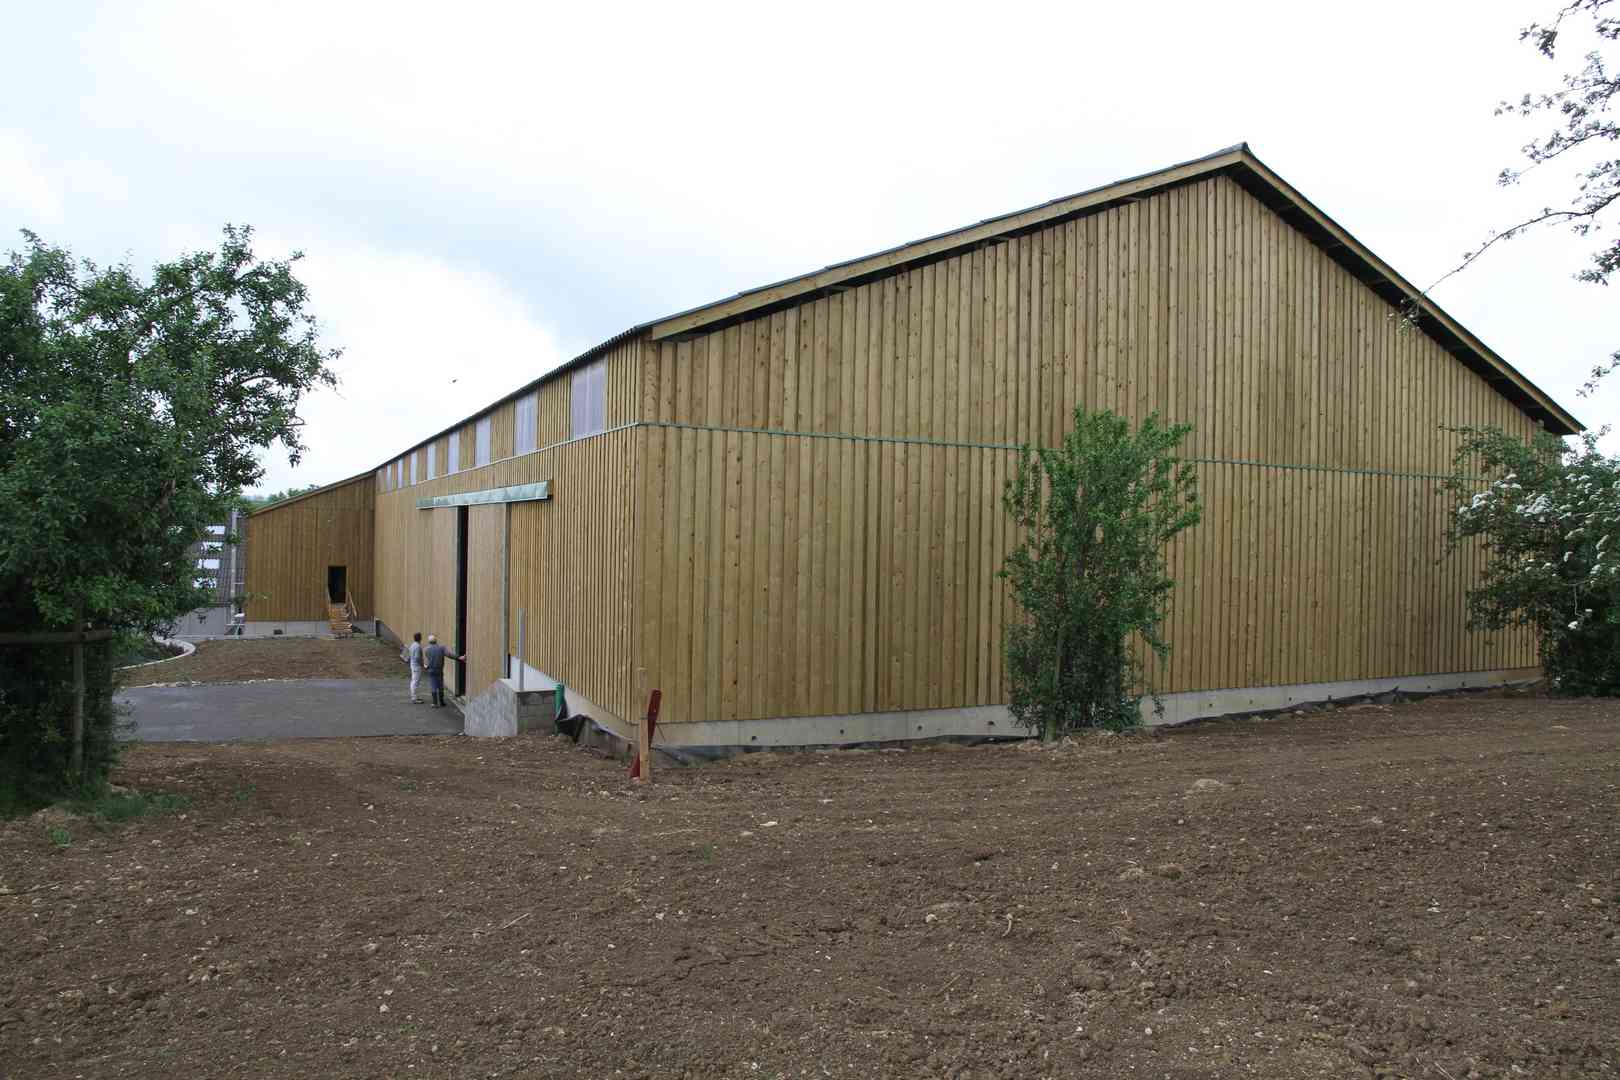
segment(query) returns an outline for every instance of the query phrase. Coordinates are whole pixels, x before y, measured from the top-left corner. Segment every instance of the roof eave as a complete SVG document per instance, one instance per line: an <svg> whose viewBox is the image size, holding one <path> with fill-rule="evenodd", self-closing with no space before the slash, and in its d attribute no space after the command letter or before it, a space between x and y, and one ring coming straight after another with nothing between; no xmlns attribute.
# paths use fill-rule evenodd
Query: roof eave
<svg viewBox="0 0 1620 1080"><path fill-rule="evenodd" d="M1583 424L1268 167L1243 142L1213 154L902 245L751 290L639 326L653 341L684 338L795 305L813 296L848 288L990 242L1071 218L1084 216L1173 187L1223 173L1228 174L1394 307L1416 312L1414 322L1497 391L1557 435L1569 435L1585 429Z"/></svg>
<svg viewBox="0 0 1620 1080"><path fill-rule="evenodd" d="M1116 182L840 263L627 328L400 453L409 454L450 434L504 404L594 360L611 349L645 334L651 340L680 339L797 304L809 297L846 288L1059 221L1084 216L1173 187L1224 173L1232 176L1252 194L1270 194L1260 200L1275 210L1292 208L1283 216L1342 266L1398 309L1410 303L1420 312L1417 325L1495 389L1557 435L1582 432L1585 426L1263 163L1244 142L1202 157ZM380 468L401 456L395 453Z"/></svg>
<svg viewBox="0 0 1620 1080"><path fill-rule="evenodd" d="M1509 363L1272 170L1246 147L1242 148L1241 169L1231 171L1241 185L1311 239L1323 251L1398 310L1410 310L1415 324L1483 378L1497 391L1557 435L1573 435L1586 429L1584 425ZM1286 201L1281 208L1276 200L1263 197L1267 190ZM1243 182L1245 173L1264 188Z"/></svg>
<svg viewBox="0 0 1620 1080"><path fill-rule="evenodd" d="M254 508L245 515L249 518L293 504L363 480L375 480L376 469L369 469L364 472L322 486L289 498L277 501L264 506Z"/></svg>
<svg viewBox="0 0 1620 1080"><path fill-rule="evenodd" d="M401 456L408 455L455 432L488 414L507 402L520 397L594 360L614 348L639 336L650 324L642 323L612 336L578 355L551 368L513 391L509 391L486 406L471 413L451 425L397 453L390 456L375 468L382 469Z"/></svg>
<svg viewBox="0 0 1620 1080"><path fill-rule="evenodd" d="M820 270L738 293L731 297L658 319L646 326L653 341L701 332L772 309L797 303L806 296L836 288L845 288L922 263L944 258L972 247L1072 217L1098 211L1113 203L1123 202L1222 171L1240 162L1248 151L1247 144L1238 144L1206 156L1024 209L984 220L976 224L901 244L869 255L829 265Z"/></svg>

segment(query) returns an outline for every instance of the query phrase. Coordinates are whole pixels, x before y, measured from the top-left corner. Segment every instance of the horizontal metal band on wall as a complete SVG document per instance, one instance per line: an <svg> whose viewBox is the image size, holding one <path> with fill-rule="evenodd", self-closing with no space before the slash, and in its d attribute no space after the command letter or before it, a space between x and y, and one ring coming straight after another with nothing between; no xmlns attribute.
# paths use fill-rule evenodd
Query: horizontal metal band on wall
<svg viewBox="0 0 1620 1080"><path fill-rule="evenodd" d="M951 448L998 450L1016 452L1024 448L1021 444L965 442L906 436L861 435L835 432L815 432L778 429L698 425L668 421L642 421L628 426L721 433L729 433L815 439L843 440L879 444L914 445ZM1192 463L1320 472L1349 475L1362 475L1409 479L1448 480L1453 478L1451 474L1434 474L1367 468L1300 463L1279 463L1242 459L1206 457L1189 457L1182 460ZM1470 481L1480 481L1478 477L1462 477Z"/></svg>
<svg viewBox="0 0 1620 1080"><path fill-rule="evenodd" d="M542 501L550 499L550 480L533 483L497 488L484 489L419 499L416 504L418 510L427 510L444 507Z"/></svg>
<svg viewBox="0 0 1620 1080"><path fill-rule="evenodd" d="M669 421L637 421L543 447L529 453L538 453L601 436L639 428L678 430L723 434L739 434L791 438L838 440L875 444L912 445L945 448L994 450L1016 452L1024 449L1020 444L954 441L910 436L864 435L842 432L823 432L692 424ZM1453 475L1303 463L1282 463L1222 457L1191 457L1183 460L1193 464L1218 465L1437 481L1453 480ZM443 495L417 500L418 510L456 506L549 500L549 480L537 483ZM1470 476L1459 478L1471 482L1483 482L1483 478ZM502 461L528 455L520 454Z"/></svg>

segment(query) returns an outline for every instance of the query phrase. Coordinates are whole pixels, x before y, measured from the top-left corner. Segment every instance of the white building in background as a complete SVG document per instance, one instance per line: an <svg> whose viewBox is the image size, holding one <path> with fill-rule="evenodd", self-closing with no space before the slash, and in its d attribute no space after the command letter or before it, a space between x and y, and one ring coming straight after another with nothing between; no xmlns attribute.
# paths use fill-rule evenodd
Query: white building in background
<svg viewBox="0 0 1620 1080"><path fill-rule="evenodd" d="M245 513L232 509L225 521L207 526L205 536L192 545L188 553L194 562L197 573L195 580L199 587L209 588L214 598L212 602L184 616L174 627L173 634L179 637L201 637L226 636L239 631L240 613L246 589Z"/></svg>

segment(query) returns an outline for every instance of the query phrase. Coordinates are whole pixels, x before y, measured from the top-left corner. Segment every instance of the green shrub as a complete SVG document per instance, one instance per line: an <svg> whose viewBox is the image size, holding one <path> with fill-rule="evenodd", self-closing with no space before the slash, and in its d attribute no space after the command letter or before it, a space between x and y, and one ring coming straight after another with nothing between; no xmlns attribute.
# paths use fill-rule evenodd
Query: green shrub
<svg viewBox="0 0 1620 1080"><path fill-rule="evenodd" d="M92 642L85 645L85 691L84 777L73 776L70 766L73 701L72 647L56 645L0 646L0 809L10 804L12 814L36 808L86 786L98 784L118 758L120 714L112 699L113 675L109 642Z"/></svg>
<svg viewBox="0 0 1620 1080"><path fill-rule="evenodd" d="M1166 575L1164 548L1176 534L1200 521L1194 472L1175 453L1191 427L1162 424L1154 413L1133 432L1128 421L1110 411L1088 412L1082 407L1075 410L1073 430L1058 448L1024 447L1002 500L1023 538L1000 570L1024 616L1008 628L1005 644L1011 711L1019 723L1047 740L1080 728L1124 729L1139 724L1144 671L1132 638L1161 658L1170 648L1158 633L1173 583Z"/></svg>
<svg viewBox="0 0 1620 1080"><path fill-rule="evenodd" d="M1489 557L1480 581L1467 595L1469 629L1490 630L1525 627L1536 633L1543 668L1554 691L1563 695L1620 695L1620 459L1599 452L1594 433L1584 434L1574 446L1547 435L1528 443L1494 428L1462 428L1464 441L1456 456L1454 476L1445 485L1457 504L1448 535L1450 549L1483 542Z"/></svg>

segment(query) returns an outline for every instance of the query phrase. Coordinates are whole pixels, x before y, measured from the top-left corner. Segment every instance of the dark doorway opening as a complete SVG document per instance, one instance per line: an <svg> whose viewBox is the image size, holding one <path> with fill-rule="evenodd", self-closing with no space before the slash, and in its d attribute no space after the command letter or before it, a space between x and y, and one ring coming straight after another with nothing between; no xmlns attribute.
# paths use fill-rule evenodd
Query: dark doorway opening
<svg viewBox="0 0 1620 1080"><path fill-rule="evenodd" d="M330 603L341 604L346 602L347 593L346 582L346 566L328 566L327 589Z"/></svg>
<svg viewBox="0 0 1620 1080"><path fill-rule="evenodd" d="M467 619L469 507L456 507L457 517L457 565L456 578L455 653L462 656L466 653ZM462 662L455 665L455 692L458 697L466 694L466 664Z"/></svg>

